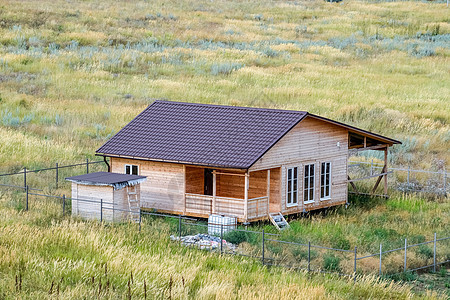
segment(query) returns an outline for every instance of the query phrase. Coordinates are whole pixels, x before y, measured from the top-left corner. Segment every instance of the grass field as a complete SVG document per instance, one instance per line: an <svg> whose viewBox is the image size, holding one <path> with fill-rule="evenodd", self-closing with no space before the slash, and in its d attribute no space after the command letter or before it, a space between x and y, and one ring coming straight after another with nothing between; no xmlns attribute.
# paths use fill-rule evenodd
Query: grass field
<svg viewBox="0 0 450 300"><path fill-rule="evenodd" d="M338 3L327 3L323 1L261 1L255 2L229 1L76 1L44 1L3 1L0 5L0 132L4 142L0 146L0 164L2 169L73 160L93 155L93 151L156 98L186 101L305 110L391 136L404 142L392 150L392 162L424 168L441 169L450 162L449 148L450 144L450 79L449 65L450 26L446 4L439 2L395 2L345 1Z"/></svg>
<svg viewBox="0 0 450 300"><path fill-rule="evenodd" d="M0 173L80 161L93 156L96 149L156 98L182 101L305 110L401 140L404 144L392 147L390 163L440 171L450 164L450 33L449 10L443 1L418 2L348 1L333 4L322 1L49 1L8 1L0 1ZM275 298L346 299L365 298L382 299L437 298L427 288L448 294L448 276L423 279L413 287L365 277L355 285L348 280L331 276L311 276L277 268L267 269L255 261L182 249L168 241L171 223L159 221L148 223L139 236L134 226L120 225L108 226L60 217L52 205L45 204L25 214L15 202L18 195L0 192L0 298L14 299L59 298L112 299L143 298L145 279L148 299L260 299ZM332 247L358 246L360 253L373 253L381 242L387 247L398 247L406 236L417 242L431 239L434 232L448 237L450 206L447 198L435 200L395 194L388 201L359 199L347 210L341 208L294 221L284 238L299 241L307 240ZM428 249L413 254L412 264L430 261ZM30 183L43 184L52 179L29 176ZM402 262L400 254L392 257L392 272ZM368 261L360 266L366 270L375 268L376 262ZM274 230L260 223L255 229ZM65 188L57 193L69 193Z"/></svg>
<svg viewBox="0 0 450 300"><path fill-rule="evenodd" d="M0 298L5 299L142 299L146 294L148 299L266 299L274 297L278 299L394 299L445 298L445 286L449 284L447 279L438 275L431 279L423 280L416 286L368 277L359 277L355 285L351 279L329 275L311 275L282 268L265 268L256 260L212 253L181 247L176 243L170 242L168 237L172 231L170 222L159 219L144 221L141 234L135 225L106 225L61 217L60 205L50 202L33 200L31 211L25 212L19 208L17 195L0 192ZM321 227L317 232L326 228L321 222L313 222ZM429 288L437 288L434 292Z"/></svg>

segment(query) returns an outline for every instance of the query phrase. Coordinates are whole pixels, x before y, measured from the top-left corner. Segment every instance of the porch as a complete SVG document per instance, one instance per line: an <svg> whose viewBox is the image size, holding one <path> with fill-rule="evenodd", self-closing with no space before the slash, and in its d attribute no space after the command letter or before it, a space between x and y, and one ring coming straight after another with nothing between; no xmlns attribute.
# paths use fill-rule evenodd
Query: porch
<svg viewBox="0 0 450 300"><path fill-rule="evenodd" d="M241 170L217 169L213 169L185 166L185 175L184 214L201 217L207 217L211 214L219 214L237 217L239 222L249 222L268 218L270 212L277 212L281 210L280 179L280 168L250 172L245 172Z"/></svg>

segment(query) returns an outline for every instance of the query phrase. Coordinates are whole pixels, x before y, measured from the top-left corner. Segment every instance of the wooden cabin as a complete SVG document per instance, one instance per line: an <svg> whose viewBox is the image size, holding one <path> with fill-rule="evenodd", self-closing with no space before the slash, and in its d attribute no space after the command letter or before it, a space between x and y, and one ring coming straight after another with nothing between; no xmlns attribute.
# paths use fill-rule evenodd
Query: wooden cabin
<svg viewBox="0 0 450 300"><path fill-rule="evenodd" d="M72 183L72 215L81 217L85 219L92 219L108 221L123 221L129 219L136 221L139 217L140 197L140 184L146 180L145 176L132 175L120 173L102 172L96 172L65 178Z"/></svg>
<svg viewBox="0 0 450 300"><path fill-rule="evenodd" d="M269 214L289 215L347 203L348 184L347 161L350 151L368 149L385 151L386 159L388 147L401 142L303 111L296 111L161 101L155 101L101 147L97 150L96 154L109 159L109 172L147 176L147 181L141 184L141 209L154 209L161 212L206 218L211 214L221 214L236 217L239 222L250 222L269 218ZM387 171L379 175L378 184L383 176L386 190L387 185Z"/></svg>

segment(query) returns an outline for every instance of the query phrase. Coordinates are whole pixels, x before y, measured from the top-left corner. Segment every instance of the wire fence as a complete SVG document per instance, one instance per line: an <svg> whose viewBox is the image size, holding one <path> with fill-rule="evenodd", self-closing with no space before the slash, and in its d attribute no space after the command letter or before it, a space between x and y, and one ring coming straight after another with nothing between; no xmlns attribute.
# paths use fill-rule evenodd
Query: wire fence
<svg viewBox="0 0 450 300"><path fill-rule="evenodd" d="M446 197L449 189L448 184L449 175L445 168L439 171L421 170L413 169L409 167L388 167L387 169L389 181L389 187L407 193L420 193ZM369 177L381 173L383 169L383 164L372 161L371 162L363 161L348 161L348 171L352 178L358 178Z"/></svg>
<svg viewBox="0 0 450 300"><path fill-rule="evenodd" d="M438 237L435 232L433 240L411 243L405 238L403 247L391 249L385 249L383 244L379 244L379 252L373 253L358 251L357 247L342 249L329 247L315 244L310 241L302 242L282 239L283 234L268 233L264 231L254 231L242 228L230 228L223 224L208 224L197 219L181 215L172 215L146 211L140 209L132 210L118 208L116 203L99 200L72 198L65 195L50 195L42 193L37 193L38 189L12 185L0 185L3 188L24 191L16 196L16 207L25 211L33 210L43 214L50 219L63 217L70 214L77 216L72 207L73 202L89 203L91 207L91 214L83 214L84 218L95 220L102 222L121 221L135 222L141 232L143 226L150 228L154 218L165 218L169 219L171 239L183 246L224 254L243 256L259 260L263 265L272 266L278 266L310 272L323 273L331 273L352 278L357 281L358 275L371 274L382 276L413 272L430 268L434 273L441 265L450 263L450 237ZM210 231L211 226L220 227L219 231L212 235Z"/></svg>
<svg viewBox="0 0 450 300"><path fill-rule="evenodd" d="M66 177L72 176L105 170L104 160L94 161L90 161L87 157L85 162L67 165L62 165L57 162L54 167L49 167L38 169L31 169L24 168L20 171L0 174L0 184L5 184L20 185L24 188L28 185L36 187L42 187L42 189L49 188L60 188L65 187L71 183L62 179Z"/></svg>

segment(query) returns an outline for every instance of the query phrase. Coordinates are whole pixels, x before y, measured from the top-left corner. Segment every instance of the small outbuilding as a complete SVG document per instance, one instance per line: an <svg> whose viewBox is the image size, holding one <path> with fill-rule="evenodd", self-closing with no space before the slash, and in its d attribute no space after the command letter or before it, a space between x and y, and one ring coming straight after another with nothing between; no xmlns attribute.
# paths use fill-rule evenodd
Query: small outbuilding
<svg viewBox="0 0 450 300"><path fill-rule="evenodd" d="M121 221L129 219L133 220L139 217L140 197L140 184L146 180L146 176L141 176L135 175L104 172L98 172L87 174L65 178L72 183L72 216L79 216L86 219L93 219L109 221Z"/></svg>

